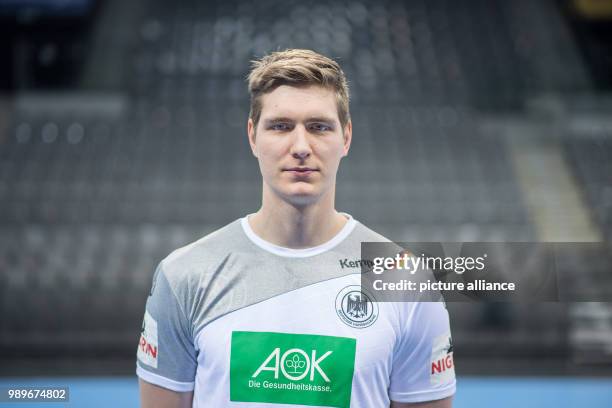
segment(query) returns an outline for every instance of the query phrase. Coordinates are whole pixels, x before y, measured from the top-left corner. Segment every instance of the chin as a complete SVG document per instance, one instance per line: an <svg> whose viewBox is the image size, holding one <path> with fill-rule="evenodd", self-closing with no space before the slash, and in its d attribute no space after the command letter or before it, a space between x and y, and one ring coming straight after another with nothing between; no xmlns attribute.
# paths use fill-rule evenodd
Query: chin
<svg viewBox="0 0 612 408"><path fill-rule="evenodd" d="M318 183L292 182L286 183L265 183L267 189L271 193L286 202L296 206L303 206L315 203L321 199L325 192L322 185Z"/></svg>
<svg viewBox="0 0 612 408"><path fill-rule="evenodd" d="M320 192L313 188L305 188L302 187L298 188L292 188L287 190L282 194L286 201L296 205L308 205L318 201L321 196Z"/></svg>
<svg viewBox="0 0 612 408"><path fill-rule="evenodd" d="M314 204L317 203L318 199L317 197L309 196L292 196L286 201L290 204L295 207L306 207Z"/></svg>

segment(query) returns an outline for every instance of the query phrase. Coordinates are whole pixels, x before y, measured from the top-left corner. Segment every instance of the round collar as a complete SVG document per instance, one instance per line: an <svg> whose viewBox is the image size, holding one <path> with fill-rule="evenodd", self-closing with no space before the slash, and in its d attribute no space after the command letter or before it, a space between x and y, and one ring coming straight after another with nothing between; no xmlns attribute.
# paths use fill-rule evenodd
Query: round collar
<svg viewBox="0 0 612 408"><path fill-rule="evenodd" d="M313 247L297 249L284 247L276 245L265 240L258 236L252 229L247 218L254 214L247 215L241 219L241 223L243 230L249 239L257 246L266 251L276 255L285 257L302 258L317 255L330 250L344 240L353 230L358 222L349 214L345 213L340 213L349 219L340 231L332 238L326 242Z"/></svg>

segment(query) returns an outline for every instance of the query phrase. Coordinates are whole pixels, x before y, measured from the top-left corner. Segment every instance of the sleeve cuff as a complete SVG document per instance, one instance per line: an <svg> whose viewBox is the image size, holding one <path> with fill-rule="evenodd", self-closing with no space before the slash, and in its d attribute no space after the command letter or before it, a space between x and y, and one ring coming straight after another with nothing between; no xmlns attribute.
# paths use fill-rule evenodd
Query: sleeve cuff
<svg viewBox="0 0 612 408"><path fill-rule="evenodd" d="M137 376L147 382L167 389L178 392L188 392L193 391L195 386L195 382L181 382L175 381L159 375L150 372L144 369L137 365L136 372Z"/></svg>
<svg viewBox="0 0 612 408"><path fill-rule="evenodd" d="M389 394L391 401L413 403L430 401L442 399L454 395L456 391L456 381L453 381L452 383L443 388L408 392L398 392L390 391Z"/></svg>

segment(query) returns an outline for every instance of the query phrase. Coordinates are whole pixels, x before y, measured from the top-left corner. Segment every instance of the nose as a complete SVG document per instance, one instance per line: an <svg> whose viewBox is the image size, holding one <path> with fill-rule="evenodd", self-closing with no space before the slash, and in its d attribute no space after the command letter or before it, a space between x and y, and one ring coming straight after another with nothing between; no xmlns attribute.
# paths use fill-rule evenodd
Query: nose
<svg viewBox="0 0 612 408"><path fill-rule="evenodd" d="M296 126L293 137L293 142L291 148L291 155L295 158L302 160L308 158L311 153L311 147L309 142L307 133L303 126Z"/></svg>

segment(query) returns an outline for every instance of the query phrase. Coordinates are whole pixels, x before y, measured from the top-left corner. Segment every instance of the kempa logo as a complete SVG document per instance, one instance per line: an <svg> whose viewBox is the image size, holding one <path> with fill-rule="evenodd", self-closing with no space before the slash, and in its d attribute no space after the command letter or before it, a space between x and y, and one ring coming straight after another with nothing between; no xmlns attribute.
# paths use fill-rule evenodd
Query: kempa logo
<svg viewBox="0 0 612 408"><path fill-rule="evenodd" d="M355 268L366 267L371 268L374 266L374 262L372 260L364 259L360 259L350 260L347 258L343 259L338 260L342 269L349 268Z"/></svg>
<svg viewBox="0 0 612 408"><path fill-rule="evenodd" d="M336 298L335 304L337 313L340 319L346 324L355 328L365 328L371 326L376 320L378 316L378 305L372 296L364 291L357 285L354 285L346 287L339 292Z"/></svg>
<svg viewBox="0 0 612 408"><path fill-rule="evenodd" d="M253 378L257 378L262 371L273 371L275 380L279 378L279 368L284 377L290 380L296 381L304 379L310 373L309 381L313 381L315 376L316 371L326 382L330 382L329 378L321 368L320 363L333 353L329 350L317 359L317 350L312 350L311 354L306 353L304 350L296 348L288 350L280 357L280 348L276 348L266 359L252 376ZM274 364L269 365L272 359Z"/></svg>
<svg viewBox="0 0 612 408"><path fill-rule="evenodd" d="M341 407L349 408L356 346L356 340L351 338L315 335L262 332L232 332L232 339L230 365L230 401L262 402Z"/></svg>

